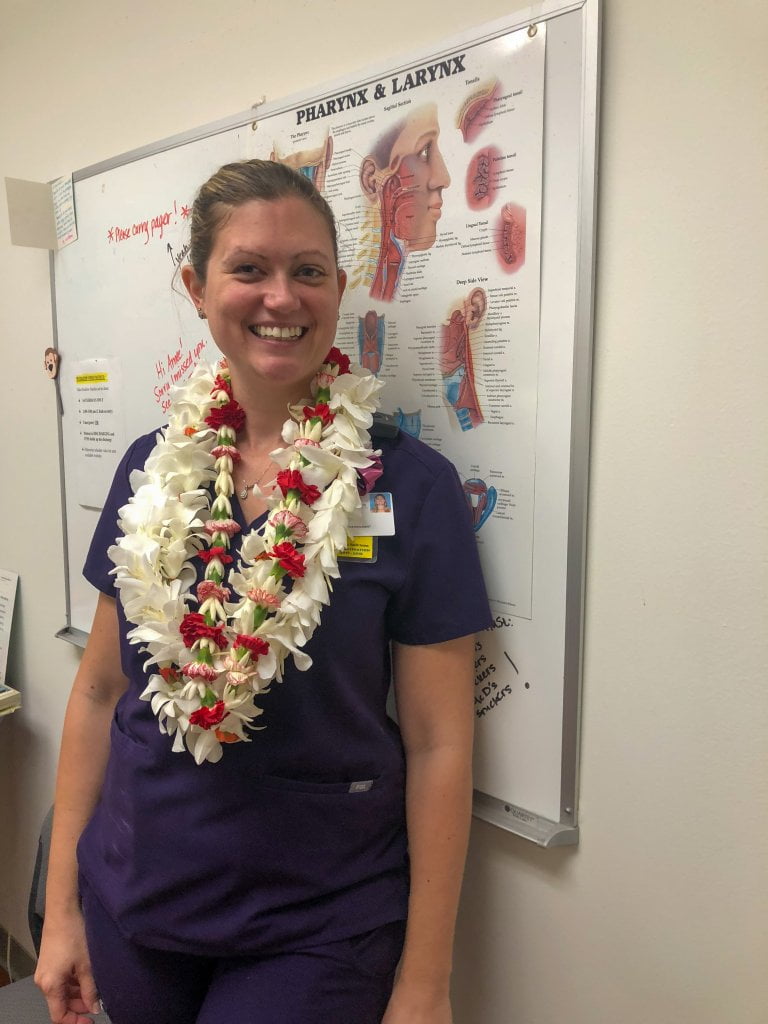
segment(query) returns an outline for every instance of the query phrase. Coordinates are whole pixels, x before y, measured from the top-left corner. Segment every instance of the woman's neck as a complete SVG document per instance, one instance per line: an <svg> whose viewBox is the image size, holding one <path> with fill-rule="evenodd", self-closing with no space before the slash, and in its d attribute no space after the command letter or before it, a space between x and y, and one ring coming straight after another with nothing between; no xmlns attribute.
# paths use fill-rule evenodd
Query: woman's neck
<svg viewBox="0 0 768 1024"><path fill-rule="evenodd" d="M282 428L288 416L288 406L310 397L310 389L309 384L299 389L291 389L268 386L261 381L256 382L242 377L230 367L233 395L245 412L245 423L237 445L242 449L258 450L264 447L271 449L279 445Z"/></svg>

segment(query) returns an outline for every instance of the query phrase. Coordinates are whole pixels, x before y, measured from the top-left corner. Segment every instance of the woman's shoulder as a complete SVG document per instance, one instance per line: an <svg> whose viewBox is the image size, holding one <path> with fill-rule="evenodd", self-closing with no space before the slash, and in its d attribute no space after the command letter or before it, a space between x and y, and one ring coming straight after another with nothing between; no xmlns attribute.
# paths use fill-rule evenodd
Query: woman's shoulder
<svg viewBox="0 0 768 1024"><path fill-rule="evenodd" d="M433 479L447 472L456 472L453 464L446 456L419 439L398 428L396 433L389 431L385 434L378 434L375 423L371 435L373 448L381 450L383 464L386 472L388 468L396 468L398 472L408 471Z"/></svg>
<svg viewBox="0 0 768 1024"><path fill-rule="evenodd" d="M130 470L143 466L151 452L158 442L161 428L157 428L135 438L124 453L122 461L127 469Z"/></svg>

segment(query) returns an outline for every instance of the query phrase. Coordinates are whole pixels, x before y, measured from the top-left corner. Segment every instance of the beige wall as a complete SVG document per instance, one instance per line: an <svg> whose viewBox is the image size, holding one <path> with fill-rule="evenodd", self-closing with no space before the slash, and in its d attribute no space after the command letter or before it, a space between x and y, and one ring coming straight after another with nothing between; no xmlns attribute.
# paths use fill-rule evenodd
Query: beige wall
<svg viewBox="0 0 768 1024"><path fill-rule="evenodd" d="M766 182L768 143L765 60L768 14L763 0L677 0L605 0L602 133L584 693L580 847L545 852L481 822L475 824L458 941L455 1024L764 1024L768 1002L766 694L766 329ZM515 0L392 0L384 7L343 0L284 4L239 0L215 6L201 0L148 0L106 7L95 1L0 0L0 174L42 181L244 109L263 95L275 99L508 14ZM4 193L0 198L0 341L3 375L0 529L0 564L21 574L9 680L24 692L25 710L0 724L0 923L26 942L25 901L38 824L51 798L60 721L78 656L52 635L64 622L58 456L53 388L40 371L42 352L51 339L47 255L9 245Z"/></svg>

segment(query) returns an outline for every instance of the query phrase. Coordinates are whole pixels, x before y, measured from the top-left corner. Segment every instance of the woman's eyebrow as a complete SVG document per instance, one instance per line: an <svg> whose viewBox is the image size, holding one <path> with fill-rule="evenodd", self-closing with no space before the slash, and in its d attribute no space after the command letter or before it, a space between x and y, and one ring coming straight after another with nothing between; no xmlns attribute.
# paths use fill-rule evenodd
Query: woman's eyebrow
<svg viewBox="0 0 768 1024"><path fill-rule="evenodd" d="M224 260L259 259L268 260L272 258L270 254L247 248L238 247L224 254ZM311 249L297 251L289 257L293 260L311 258L329 260L331 256L323 250Z"/></svg>

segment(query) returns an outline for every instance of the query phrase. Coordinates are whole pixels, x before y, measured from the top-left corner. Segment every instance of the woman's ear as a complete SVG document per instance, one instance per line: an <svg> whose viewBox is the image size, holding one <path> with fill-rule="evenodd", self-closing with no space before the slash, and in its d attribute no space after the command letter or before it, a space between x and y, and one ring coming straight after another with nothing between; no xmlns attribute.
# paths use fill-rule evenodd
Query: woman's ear
<svg viewBox="0 0 768 1024"><path fill-rule="evenodd" d="M347 283L347 274L343 269L339 268L337 274L338 292L339 302L341 302Z"/></svg>
<svg viewBox="0 0 768 1024"><path fill-rule="evenodd" d="M185 264L180 270L182 281L195 307L200 311L204 298L204 284L200 280L191 264Z"/></svg>

